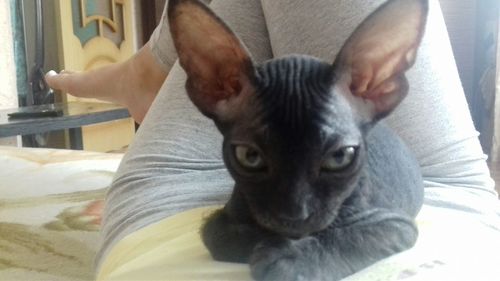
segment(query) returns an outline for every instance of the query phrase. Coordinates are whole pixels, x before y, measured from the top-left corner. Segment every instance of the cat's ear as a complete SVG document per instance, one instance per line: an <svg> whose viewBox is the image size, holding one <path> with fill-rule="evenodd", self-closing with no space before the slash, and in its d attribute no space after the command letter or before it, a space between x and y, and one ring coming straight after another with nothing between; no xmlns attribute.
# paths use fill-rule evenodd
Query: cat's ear
<svg viewBox="0 0 500 281"><path fill-rule="evenodd" d="M188 94L193 102L203 114L215 119L223 118L227 110L234 110L234 106L231 106L232 101L238 97L251 83L254 78L255 72L251 58L243 45L231 30L209 9L204 4L194 0L169 0L168 15L171 33L179 58L180 64L186 72L188 77L186 85Z"/></svg>
<svg viewBox="0 0 500 281"><path fill-rule="evenodd" d="M406 95L408 90L408 83L404 74L414 63L419 45L424 32L428 9L428 0L390 0L381 6L360 24L347 41L339 53L334 64L335 72L338 78L336 86L340 86L341 92L346 94L348 100L354 103L359 113L363 115L368 122L379 119L390 113L403 99Z"/></svg>

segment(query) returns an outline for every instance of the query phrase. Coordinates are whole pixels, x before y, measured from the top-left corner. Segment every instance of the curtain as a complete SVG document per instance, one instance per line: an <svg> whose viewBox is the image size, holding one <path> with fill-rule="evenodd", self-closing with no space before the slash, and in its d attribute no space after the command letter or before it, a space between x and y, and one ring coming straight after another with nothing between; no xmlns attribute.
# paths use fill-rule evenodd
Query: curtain
<svg viewBox="0 0 500 281"><path fill-rule="evenodd" d="M495 112L493 120L494 124L494 131L492 145L492 150L491 157L492 161L498 162L500 159L500 45L498 41L500 37L500 11L498 11L497 20L497 26L496 39L497 43L496 54L496 76L495 99Z"/></svg>
<svg viewBox="0 0 500 281"><path fill-rule="evenodd" d="M483 149L489 156L489 160L495 162L500 162L500 94L497 90L497 80L498 73L497 68L499 64L498 52L499 12L500 4L498 0L484 0L478 3L477 18L482 20L477 21L476 48L475 79L474 87L476 102L472 104L472 111L476 111L475 120L476 127L481 134L480 139Z"/></svg>

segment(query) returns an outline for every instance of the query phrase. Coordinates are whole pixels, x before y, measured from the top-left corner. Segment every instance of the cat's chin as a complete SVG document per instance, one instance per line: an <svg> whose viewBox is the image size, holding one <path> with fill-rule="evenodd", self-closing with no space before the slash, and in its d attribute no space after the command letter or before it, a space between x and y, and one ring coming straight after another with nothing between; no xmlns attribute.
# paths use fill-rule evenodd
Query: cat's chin
<svg viewBox="0 0 500 281"><path fill-rule="evenodd" d="M290 220L261 215L256 217L256 222L262 227L270 231L289 238L294 239L298 239L309 236L314 233L318 232L325 229L331 224L333 220L325 220L324 218L319 221L317 220L317 216L311 216L304 220Z"/></svg>

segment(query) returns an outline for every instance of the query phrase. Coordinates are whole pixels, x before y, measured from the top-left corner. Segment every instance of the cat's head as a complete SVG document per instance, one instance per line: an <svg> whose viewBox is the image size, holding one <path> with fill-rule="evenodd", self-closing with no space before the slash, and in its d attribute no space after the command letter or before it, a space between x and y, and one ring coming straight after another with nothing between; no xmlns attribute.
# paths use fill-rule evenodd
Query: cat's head
<svg viewBox="0 0 500 281"><path fill-rule="evenodd" d="M171 31L181 64L187 74L186 88L190 98L202 113L213 120L224 137L223 149L225 162L236 183L235 187L244 197L254 218L261 226L288 236L302 236L322 229L331 224L344 200L349 197L357 183L364 160L365 148L364 137L370 127L393 110L407 94L408 86L404 73L413 65L426 21L428 0L392 0L383 5L363 22L348 39L332 64L312 57L296 55L271 60L256 66L242 43L224 23L204 5L195 0L170 0L168 13Z"/></svg>

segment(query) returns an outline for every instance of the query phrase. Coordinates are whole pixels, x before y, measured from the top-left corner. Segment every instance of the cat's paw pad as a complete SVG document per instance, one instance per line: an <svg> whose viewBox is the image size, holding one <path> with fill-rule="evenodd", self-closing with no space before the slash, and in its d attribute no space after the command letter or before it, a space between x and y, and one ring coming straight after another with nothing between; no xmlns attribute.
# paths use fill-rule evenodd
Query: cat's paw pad
<svg viewBox="0 0 500 281"><path fill-rule="evenodd" d="M308 254L304 251L313 246L310 244L318 244L316 238L307 238L299 240L293 240L282 238L275 238L262 242L256 246L250 259L251 272L254 279L259 280L315 280L314 276L310 274L316 270L310 267L314 267L318 264L307 260Z"/></svg>

